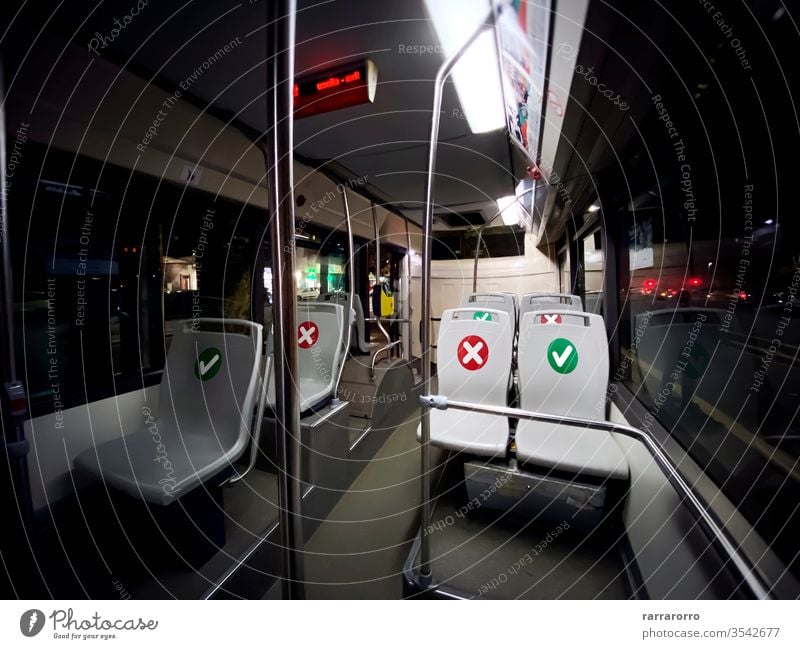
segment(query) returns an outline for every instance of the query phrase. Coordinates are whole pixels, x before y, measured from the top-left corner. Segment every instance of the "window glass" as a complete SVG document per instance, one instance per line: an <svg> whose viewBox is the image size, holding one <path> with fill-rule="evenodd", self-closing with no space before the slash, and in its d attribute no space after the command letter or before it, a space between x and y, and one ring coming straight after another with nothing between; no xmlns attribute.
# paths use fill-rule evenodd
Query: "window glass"
<svg viewBox="0 0 800 649"><path fill-rule="evenodd" d="M182 187L95 160L27 142L23 163L17 169L9 189L9 225L12 248L15 323L18 372L28 389L32 415L37 416L101 399L157 382L175 321L197 317L251 317L251 282L259 229L267 222L260 211Z"/></svg>
<svg viewBox="0 0 800 649"><path fill-rule="evenodd" d="M583 237L580 243L582 280L584 308L589 313L603 314L603 307L602 303L604 279L604 255L602 247L602 232L598 229L593 233Z"/></svg>
<svg viewBox="0 0 800 649"><path fill-rule="evenodd" d="M800 279L796 241L775 219L753 213L749 206L750 192L745 186L742 211L727 218L716 233L696 227L689 241L679 219L661 219L660 212L644 210L628 214L627 240L618 257L618 265L627 269L619 283L627 288L621 307L622 361L614 378L624 380L647 407L646 430L656 421L663 425L707 472L789 565L797 569L798 504L800 500L800 427L798 423L800 324L797 298Z"/></svg>

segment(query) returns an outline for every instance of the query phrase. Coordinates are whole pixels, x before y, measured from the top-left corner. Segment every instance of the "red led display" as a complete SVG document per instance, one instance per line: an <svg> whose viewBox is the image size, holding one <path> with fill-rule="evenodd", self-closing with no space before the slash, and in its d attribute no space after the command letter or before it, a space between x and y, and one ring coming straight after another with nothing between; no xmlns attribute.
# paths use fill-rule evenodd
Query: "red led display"
<svg viewBox="0 0 800 649"><path fill-rule="evenodd" d="M376 87L377 74L373 61L365 60L343 67L328 69L318 73L297 79L293 89L295 118L302 118L373 101Z"/></svg>

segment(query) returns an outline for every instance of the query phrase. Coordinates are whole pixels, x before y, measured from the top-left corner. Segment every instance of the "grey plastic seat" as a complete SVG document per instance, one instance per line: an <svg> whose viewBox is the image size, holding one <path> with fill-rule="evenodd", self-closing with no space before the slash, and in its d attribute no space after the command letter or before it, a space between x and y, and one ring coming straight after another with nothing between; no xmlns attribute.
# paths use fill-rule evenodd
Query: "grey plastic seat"
<svg viewBox="0 0 800 649"><path fill-rule="evenodd" d="M351 349L355 349L361 353L368 354L375 345L367 340L366 333L365 319L362 304L358 295L354 294L352 303L354 314L353 326L354 330L351 336ZM339 292L337 293L324 293L319 296L318 301L323 302L331 302L341 304L346 309L348 301L348 293Z"/></svg>
<svg viewBox="0 0 800 649"><path fill-rule="evenodd" d="M522 316L519 343L520 408L549 414L604 421L609 368L608 348L602 316L564 309L549 311L560 316L561 322L543 321L535 311L529 311ZM625 457L610 433L572 425L520 420L515 438L517 460L523 465L530 464L573 474L625 480L628 476L628 467Z"/></svg>
<svg viewBox="0 0 800 649"><path fill-rule="evenodd" d="M444 311L440 325L437 346L437 372L439 392L453 399L492 405L506 406L511 364L514 326L508 312L495 309L461 307ZM431 443L439 447L490 457L505 454L509 439L509 423L507 418L488 414L450 410L432 410L430 414ZM489 313L490 319L475 319L476 313L481 318L484 313Z"/></svg>
<svg viewBox="0 0 800 649"><path fill-rule="evenodd" d="M309 411L334 396L335 385L341 365L344 361L344 308L340 303L326 302L308 302L297 306L297 376L295 388L298 392L301 412ZM266 402L274 409L276 403L273 373L270 377Z"/></svg>
<svg viewBox="0 0 800 649"><path fill-rule="evenodd" d="M240 458L248 444L256 406L261 394L262 326L249 321L224 319L202 319L181 322L176 325L162 377L157 408L144 412L136 432L85 450L74 459L75 468L133 496L158 505L166 505L212 478Z"/></svg>
<svg viewBox="0 0 800 649"><path fill-rule="evenodd" d="M462 307L488 309L497 309L502 310L509 314L515 327L518 320L518 307L516 294L504 292L498 292L496 293L474 293L467 296L462 302Z"/></svg>
<svg viewBox="0 0 800 649"><path fill-rule="evenodd" d="M520 318L530 311L555 310L555 309L568 310L583 312L583 304L581 298L575 295L563 293L557 293L538 292L523 294L520 307Z"/></svg>

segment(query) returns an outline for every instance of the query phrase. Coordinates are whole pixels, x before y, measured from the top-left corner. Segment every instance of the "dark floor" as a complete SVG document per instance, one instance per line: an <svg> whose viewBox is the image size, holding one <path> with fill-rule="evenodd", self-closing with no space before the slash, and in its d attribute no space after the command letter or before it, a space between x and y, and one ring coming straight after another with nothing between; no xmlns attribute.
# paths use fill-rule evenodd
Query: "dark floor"
<svg viewBox="0 0 800 649"><path fill-rule="evenodd" d="M449 464L428 530L431 544L431 569L435 581L448 587L467 597L507 599L625 599L629 597L620 554L614 544L618 535L607 529L590 532L583 531L565 521L550 519L533 520L529 517L512 519L510 514L479 507L468 511L463 508L468 500L463 484L463 470L459 458L454 458Z"/></svg>
<svg viewBox="0 0 800 649"><path fill-rule="evenodd" d="M170 598L193 599L201 598L238 557L254 544L263 533L273 525L277 517L277 479L271 474L255 470L243 481L223 490L224 541L215 545L202 523L195 525L202 517L192 513L188 534L183 524L177 536L171 533L172 523L183 515L180 511L156 507L151 509L120 494L113 494L111 501L101 486L82 492L66 506L53 514L55 532L47 540L40 566L47 591L44 595L59 598ZM199 546L204 548L198 556L192 556Z"/></svg>

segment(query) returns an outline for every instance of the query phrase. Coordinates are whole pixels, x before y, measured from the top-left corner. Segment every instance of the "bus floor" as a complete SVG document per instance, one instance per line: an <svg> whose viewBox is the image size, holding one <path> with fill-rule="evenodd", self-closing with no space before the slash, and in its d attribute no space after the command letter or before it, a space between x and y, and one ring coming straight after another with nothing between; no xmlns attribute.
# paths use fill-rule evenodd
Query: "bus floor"
<svg viewBox="0 0 800 649"><path fill-rule="evenodd" d="M622 557L617 545L619 530L609 527L586 532L559 520L519 515L478 506L467 509L468 497L464 483L463 456L452 454L447 460L442 479L435 492L437 496L429 527L431 570L435 581L466 597L509 599L627 599L629 595Z"/></svg>
<svg viewBox="0 0 800 649"><path fill-rule="evenodd" d="M42 596L56 598L193 599L202 598L239 557L277 521L278 499L277 477L273 474L254 470L243 481L223 490L225 541L221 547L214 546L201 561L194 561L164 534L165 520L180 513L146 505L129 497L115 494L110 497L101 484L78 492L57 508L50 510L49 531L45 536L38 551ZM190 530L192 545L200 545L204 542L202 530Z"/></svg>
<svg viewBox="0 0 800 649"><path fill-rule="evenodd" d="M310 599L397 599L402 597L402 583L403 565L417 532L420 496L419 468L420 460L420 447L415 436L420 416L417 412L394 431L374 457L364 468L305 545L305 596ZM435 463L441 454L436 452Z"/></svg>

